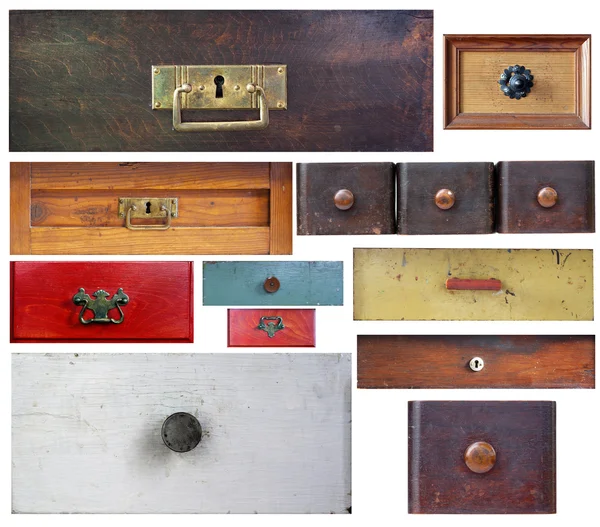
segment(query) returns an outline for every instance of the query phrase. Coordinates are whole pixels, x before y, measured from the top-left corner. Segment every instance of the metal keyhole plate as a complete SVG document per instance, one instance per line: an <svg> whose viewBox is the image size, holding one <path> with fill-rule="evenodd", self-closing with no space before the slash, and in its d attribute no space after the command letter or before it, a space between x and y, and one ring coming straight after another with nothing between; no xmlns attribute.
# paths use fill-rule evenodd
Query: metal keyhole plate
<svg viewBox="0 0 600 527"><path fill-rule="evenodd" d="M481 371L484 367L484 362L482 358L479 357L475 357L470 360L469 365L469 366L471 370L476 372Z"/></svg>

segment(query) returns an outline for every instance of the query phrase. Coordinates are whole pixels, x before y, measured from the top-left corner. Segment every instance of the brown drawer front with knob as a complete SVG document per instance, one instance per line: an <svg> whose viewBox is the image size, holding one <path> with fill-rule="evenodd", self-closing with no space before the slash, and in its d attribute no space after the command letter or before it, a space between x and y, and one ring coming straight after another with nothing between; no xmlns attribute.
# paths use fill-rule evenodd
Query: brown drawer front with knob
<svg viewBox="0 0 600 527"><path fill-rule="evenodd" d="M449 336L427 335L359 335L358 340L358 363L357 368L359 388L424 388L429 389L452 388L595 388L595 340L593 335L573 336L553 336L499 335L474 336L456 335Z"/></svg>
<svg viewBox="0 0 600 527"><path fill-rule="evenodd" d="M594 161L510 162L498 163L498 198L499 204L498 231L504 233L534 233L595 232L594 213Z"/></svg>
<svg viewBox="0 0 600 527"><path fill-rule="evenodd" d="M554 401L411 401L408 408L409 468L409 513L432 514L527 514L556 512L556 440L555 436L556 410Z"/></svg>
<svg viewBox="0 0 600 527"><path fill-rule="evenodd" d="M374 234L395 234L395 184L394 165L390 163L338 163L324 164L297 164L298 226L298 234L315 235Z"/></svg>
<svg viewBox="0 0 600 527"><path fill-rule="evenodd" d="M402 163L397 165L398 179L398 234L484 234L494 232L494 163Z"/></svg>

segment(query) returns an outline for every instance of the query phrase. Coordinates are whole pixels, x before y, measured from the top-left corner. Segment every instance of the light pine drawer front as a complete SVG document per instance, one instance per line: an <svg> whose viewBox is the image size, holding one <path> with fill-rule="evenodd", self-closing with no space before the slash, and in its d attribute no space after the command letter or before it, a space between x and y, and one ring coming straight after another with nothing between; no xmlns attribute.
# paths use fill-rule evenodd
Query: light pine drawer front
<svg viewBox="0 0 600 527"><path fill-rule="evenodd" d="M230 261L228 262L203 262L203 305L227 305L236 306L251 305L262 306L343 305L343 263L334 261L320 261L238 262Z"/></svg>
<svg viewBox="0 0 600 527"><path fill-rule="evenodd" d="M431 249L354 249L354 320L593 320L593 270L591 250ZM467 289L451 289L446 280L460 283L456 287ZM494 290L483 290L491 285Z"/></svg>
<svg viewBox="0 0 600 527"><path fill-rule="evenodd" d="M88 354L14 354L12 360L12 485L13 511L23 513L346 513L350 505L351 356L347 354ZM161 428L166 418L179 411L193 414L202 426L202 438L196 449L178 454L163 444Z"/></svg>

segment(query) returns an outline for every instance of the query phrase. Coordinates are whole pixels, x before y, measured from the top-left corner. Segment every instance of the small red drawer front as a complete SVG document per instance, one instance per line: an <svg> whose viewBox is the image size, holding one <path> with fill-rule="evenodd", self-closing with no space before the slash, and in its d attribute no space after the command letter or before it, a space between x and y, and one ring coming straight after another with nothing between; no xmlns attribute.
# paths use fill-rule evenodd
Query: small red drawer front
<svg viewBox="0 0 600 527"><path fill-rule="evenodd" d="M166 342L193 342L193 262L11 262L11 342L136 342L143 341ZM83 306L74 304L73 297L83 287L86 294L91 296L98 290L107 291L109 301L120 287L129 298L128 304L121 306L124 316L122 323L81 323L79 317ZM115 307L108 312L108 318L119 320L121 314ZM93 311L87 309L83 315L86 320L94 317Z"/></svg>
<svg viewBox="0 0 600 527"><path fill-rule="evenodd" d="M315 309L228 309L228 347L315 347ZM269 324L283 327L276 330L272 327L269 334ZM262 319L264 328L260 329Z"/></svg>

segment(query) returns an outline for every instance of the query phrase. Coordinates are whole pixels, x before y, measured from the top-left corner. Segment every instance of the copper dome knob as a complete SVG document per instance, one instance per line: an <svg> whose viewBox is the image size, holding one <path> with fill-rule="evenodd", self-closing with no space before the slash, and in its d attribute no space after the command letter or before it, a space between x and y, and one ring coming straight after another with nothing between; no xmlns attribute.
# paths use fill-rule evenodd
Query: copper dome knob
<svg viewBox="0 0 600 527"><path fill-rule="evenodd" d="M435 198L435 203L437 207L443 210L447 210L454 206L455 202L455 195L453 191L448 189L441 189L436 193Z"/></svg>
<svg viewBox="0 0 600 527"><path fill-rule="evenodd" d="M341 189L336 192L334 199L334 203L336 207L340 210L348 210L353 206L354 202L354 195L350 190L346 189Z"/></svg>
<svg viewBox="0 0 600 527"><path fill-rule="evenodd" d="M537 200L540 205L545 208L551 208L557 203L558 199L558 194L554 188L550 187L544 187L538 192L537 196Z"/></svg>
<svg viewBox="0 0 600 527"><path fill-rule="evenodd" d="M485 473L490 471L496 463L496 453L493 447L489 443L482 441L478 441L469 446L464 453L464 460L466 465L472 472L479 473Z"/></svg>

